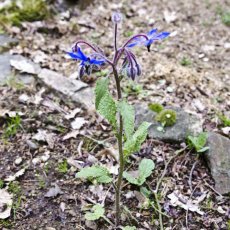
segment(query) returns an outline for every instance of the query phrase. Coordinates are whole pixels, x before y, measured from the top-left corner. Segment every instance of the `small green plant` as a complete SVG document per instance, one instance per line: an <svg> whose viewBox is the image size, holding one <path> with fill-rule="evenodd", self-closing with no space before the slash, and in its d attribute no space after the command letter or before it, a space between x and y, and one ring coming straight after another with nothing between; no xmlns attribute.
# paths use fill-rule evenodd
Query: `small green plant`
<svg viewBox="0 0 230 230"><path fill-rule="evenodd" d="M187 143L190 149L195 149L197 153L201 153L206 151L210 148L206 146L205 146L207 141L208 135L208 133L204 132L201 133L197 136L190 136L190 134L187 138Z"/></svg>
<svg viewBox="0 0 230 230"><path fill-rule="evenodd" d="M18 132L19 128L21 128L21 119L19 115L18 114L14 117L10 117L6 119L8 120L5 128L4 129L4 133L3 135L5 139L9 138L13 136Z"/></svg>
<svg viewBox="0 0 230 230"><path fill-rule="evenodd" d="M92 165L94 166L84 168L79 172L76 175L77 178L87 179L87 180L98 183L110 183L112 181L112 177L111 177L109 172L105 167L97 165Z"/></svg>
<svg viewBox="0 0 230 230"><path fill-rule="evenodd" d="M68 164L66 159L65 159L59 163L58 166L58 171L59 173L63 173L64 174L68 172Z"/></svg>
<svg viewBox="0 0 230 230"><path fill-rule="evenodd" d="M226 25L226 26L230 26L230 12L224 12L221 17L222 23Z"/></svg>
<svg viewBox="0 0 230 230"><path fill-rule="evenodd" d="M9 192L14 194L15 195L19 195L21 193L21 189L20 185L18 181L12 181L14 182L10 182L8 186L8 190Z"/></svg>
<svg viewBox="0 0 230 230"><path fill-rule="evenodd" d="M224 127L226 127L230 126L230 119L226 117L226 116L222 114L218 114L218 116Z"/></svg>
<svg viewBox="0 0 230 230"><path fill-rule="evenodd" d="M88 220L97 220L104 216L105 210L106 209L102 208L104 207L98 204L97 204L93 206L91 210L91 212L86 212L85 217Z"/></svg>
<svg viewBox="0 0 230 230"><path fill-rule="evenodd" d="M46 183L44 179L41 175L37 175L37 177L39 189L44 189L46 185Z"/></svg>
<svg viewBox="0 0 230 230"><path fill-rule="evenodd" d="M0 219L0 227L1 229L6 228L11 228L12 226L12 224L10 220L6 220Z"/></svg>
<svg viewBox="0 0 230 230"><path fill-rule="evenodd" d="M144 91L142 86L141 85L131 81L129 81L127 86L123 88L125 98L126 97L129 95L139 95L143 93Z"/></svg>
<svg viewBox="0 0 230 230"><path fill-rule="evenodd" d="M184 66L190 66L192 63L190 59L189 58L183 57L181 61L180 62L181 65Z"/></svg>
<svg viewBox="0 0 230 230"><path fill-rule="evenodd" d="M135 114L134 107L125 100L122 90L122 82L125 77L134 81L136 78L141 76L141 67L133 51L131 51L132 47L139 46L143 46L147 48L147 51L150 51L151 44L155 41L165 39L171 33L165 32L158 33L156 28L145 34L143 33L132 36L119 48L117 43L118 35L118 24L122 21L122 17L120 13L115 13L112 15L112 19L114 26L114 41L113 46L114 54L112 59L104 55L103 50L97 46L86 41L82 40L77 41L72 48L72 52L67 52L72 59L80 61L79 70L79 76L80 80L84 75L91 75L93 70L98 70L102 67L108 66L108 67L113 74L116 86L117 99L114 98L109 86L111 77L102 77L97 80L95 90L95 107L99 114L104 117L111 126L117 139L119 156L119 171L117 180L113 183L115 190L115 201L116 227L120 226L121 208L121 192L124 168L128 158L132 154L139 151L148 134L148 129L151 124L147 122L143 122L140 126L135 129ZM112 181L108 174L105 170L99 170L99 175L100 181L106 175L106 181ZM86 46L92 50L92 54L85 54L82 50L83 45ZM92 166L89 172L89 168L86 169L90 176L91 177L95 178L95 174L92 175L92 167L94 171L99 168ZM82 169L77 175L77 177L86 177L84 169ZM141 174L140 178L136 178L140 184L147 176Z"/></svg>
<svg viewBox="0 0 230 230"><path fill-rule="evenodd" d="M134 34L132 30L129 30L125 32L124 35L125 37L129 37L133 35Z"/></svg>
<svg viewBox="0 0 230 230"><path fill-rule="evenodd" d="M123 177L130 183L139 186L141 186L151 174L153 170L155 167L155 165L153 161L149 159L144 159L140 162L138 170L138 176L136 177L133 176L127 172L124 172Z"/></svg>
<svg viewBox="0 0 230 230"><path fill-rule="evenodd" d="M159 113L165 108L160 104L158 103L150 103L148 106L149 109L154 112Z"/></svg>
<svg viewBox="0 0 230 230"><path fill-rule="evenodd" d="M25 84L24 86L23 82L19 81L15 75L12 75L8 77L6 81L6 85L10 88L18 90L21 90L25 88Z"/></svg>
<svg viewBox="0 0 230 230"><path fill-rule="evenodd" d="M156 121L160 122L163 127L171 126L175 124L176 123L177 115L175 111L168 109L164 109L166 110L163 110L155 116Z"/></svg>
<svg viewBox="0 0 230 230"><path fill-rule="evenodd" d="M0 188L1 190L4 186L4 181L0 179Z"/></svg>

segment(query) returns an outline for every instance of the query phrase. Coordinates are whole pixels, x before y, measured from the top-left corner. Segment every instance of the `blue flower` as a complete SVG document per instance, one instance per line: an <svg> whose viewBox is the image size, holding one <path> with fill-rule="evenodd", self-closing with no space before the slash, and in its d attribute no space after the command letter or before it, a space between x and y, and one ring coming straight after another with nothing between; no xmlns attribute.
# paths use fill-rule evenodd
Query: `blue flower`
<svg viewBox="0 0 230 230"><path fill-rule="evenodd" d="M90 56L86 56L81 50L79 46L77 49L77 52L67 52L67 53L71 58L75 60L79 60L81 61L79 71L79 78L81 78L85 73L88 75L90 75L92 71L92 69L98 69L98 66L103 65L105 62L105 60L101 59L95 59L97 58L97 54L91 54Z"/></svg>
<svg viewBox="0 0 230 230"><path fill-rule="evenodd" d="M148 38L148 40L147 40L143 37L139 37L135 38L130 42L132 43L130 43L126 46L130 48L138 45L140 45L138 46L142 45L146 46L148 49L148 51L150 51L150 47L152 43L158 40L162 40L170 35L170 33L168 32L163 32L157 33L157 29L153 29L146 34L146 35Z"/></svg>

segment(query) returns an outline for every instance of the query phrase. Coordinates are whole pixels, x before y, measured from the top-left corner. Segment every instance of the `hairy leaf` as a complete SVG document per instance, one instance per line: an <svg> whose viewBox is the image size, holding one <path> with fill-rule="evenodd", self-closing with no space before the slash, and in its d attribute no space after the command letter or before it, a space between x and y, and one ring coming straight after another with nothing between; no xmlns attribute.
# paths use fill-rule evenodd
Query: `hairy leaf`
<svg viewBox="0 0 230 230"><path fill-rule="evenodd" d="M95 103L96 109L98 109L98 107L102 98L105 94L106 93L108 92L108 88L109 80L108 78L99 78L96 83L95 92L95 98L96 96Z"/></svg>
<svg viewBox="0 0 230 230"><path fill-rule="evenodd" d="M87 212L85 215L85 217L86 219L91 221L96 220L104 216L105 210L101 205L97 204L92 207L92 212Z"/></svg>
<svg viewBox="0 0 230 230"><path fill-rule="evenodd" d="M123 176L129 183L134 184L140 186L142 185L151 174L153 170L155 167L155 165L153 161L149 159L144 159L140 162L138 170L138 177L136 178L134 177L130 174L126 172L124 172Z"/></svg>
<svg viewBox="0 0 230 230"><path fill-rule="evenodd" d="M100 100L98 107L98 111L104 118L108 120L110 124L114 127L116 127L116 115L117 109L116 104L111 95L107 92L106 92L102 98Z"/></svg>
<svg viewBox="0 0 230 230"><path fill-rule="evenodd" d="M139 167L139 177L138 179L140 184L143 184L145 182L146 178L150 176L152 172L155 167L155 165L153 161L149 159L143 159L140 164Z"/></svg>
<svg viewBox="0 0 230 230"><path fill-rule="evenodd" d="M200 133L198 136L192 137L194 136L188 136L188 143L190 147L191 148L195 148L197 152L203 152L207 150L208 148L209 147L205 147L206 141L207 143L208 134L205 132Z"/></svg>
<svg viewBox="0 0 230 230"><path fill-rule="evenodd" d="M134 131L135 113L134 108L131 104L130 106L126 101L121 101L118 105L119 113L120 111L123 120L125 133L128 140L131 137Z"/></svg>
<svg viewBox="0 0 230 230"><path fill-rule="evenodd" d="M125 171L123 174L123 177L130 183L135 185L139 185L138 179L132 176L132 175Z"/></svg>
<svg viewBox="0 0 230 230"><path fill-rule="evenodd" d="M124 153L125 157L127 157L131 154L140 150L141 146L141 145L145 140L147 136L148 132L148 129L151 124L152 123L144 122L139 126L139 127L132 137L125 142L124 147Z"/></svg>
<svg viewBox="0 0 230 230"><path fill-rule="evenodd" d="M82 178L90 180L97 179L95 180L99 183L109 183L113 180L112 179L108 170L104 167L96 165L96 166L87 167L82 169L81 170L81 171L76 174L77 179L78 178Z"/></svg>

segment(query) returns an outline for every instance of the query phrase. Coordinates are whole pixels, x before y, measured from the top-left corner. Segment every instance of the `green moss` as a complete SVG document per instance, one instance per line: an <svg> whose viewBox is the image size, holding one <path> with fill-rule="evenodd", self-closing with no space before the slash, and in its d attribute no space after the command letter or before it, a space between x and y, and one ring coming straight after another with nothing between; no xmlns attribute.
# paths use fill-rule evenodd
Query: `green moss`
<svg viewBox="0 0 230 230"><path fill-rule="evenodd" d="M226 116L222 114L218 114L218 116L220 120L224 127L226 127L230 126L230 119L226 117Z"/></svg>
<svg viewBox="0 0 230 230"><path fill-rule="evenodd" d="M160 113L164 108L161 104L157 103L150 103L148 106L149 109L157 113Z"/></svg>
<svg viewBox="0 0 230 230"><path fill-rule="evenodd" d="M63 173L64 174L68 172L68 164L66 159L63 160L63 161L58 164L58 169L57 169L59 173Z"/></svg>
<svg viewBox="0 0 230 230"><path fill-rule="evenodd" d="M154 118L162 124L162 126L171 126L175 124L176 122L176 120L177 116L175 111L168 109L164 110L163 110L158 114L156 114L158 115Z"/></svg>
<svg viewBox="0 0 230 230"><path fill-rule="evenodd" d="M21 193L21 188L19 182L15 181L14 182L10 182L9 187L8 185L8 190L9 192L15 194L13 195L17 195Z"/></svg>
<svg viewBox="0 0 230 230"><path fill-rule="evenodd" d="M230 26L230 11L228 12L223 13L221 17L222 23L226 25L226 26Z"/></svg>
<svg viewBox="0 0 230 230"><path fill-rule="evenodd" d="M1 24L9 24L17 26L20 26L22 22L26 21L30 22L42 20L46 18L49 14L48 8L46 2L43 0L24 0L16 1L14 0L10 5L2 9L1 8L0 14L1 14L0 18Z"/></svg>

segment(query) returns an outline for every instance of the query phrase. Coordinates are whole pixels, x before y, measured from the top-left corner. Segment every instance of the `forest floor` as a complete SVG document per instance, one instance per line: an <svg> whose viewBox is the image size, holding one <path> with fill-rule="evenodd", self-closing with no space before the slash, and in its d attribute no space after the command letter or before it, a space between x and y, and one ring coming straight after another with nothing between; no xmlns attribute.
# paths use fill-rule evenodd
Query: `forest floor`
<svg viewBox="0 0 230 230"><path fill-rule="evenodd" d="M230 51L229 28L224 20L225 13L230 11L229 1L210 0L178 1L140 1L136 0L116 1L95 0L86 4L82 1L75 5L51 4L56 13L41 22L23 22L20 29L16 26L7 28L7 34L17 38L19 43L10 49L10 54L19 54L39 64L41 68L48 68L69 77L77 70L77 63L66 58L65 51L70 50L72 44L80 38L99 44L108 55L113 48L113 29L111 19L111 12L119 10L124 14L122 26L119 30L119 44L135 33L147 32L153 28L171 32L171 36L163 42L154 44L150 53L143 48L137 48L135 52L142 67L142 75L135 84L125 81L123 89L132 104L157 102L163 105L180 107L199 116L204 121L203 130L223 133L218 113L230 117ZM16 229L20 230L43 229L52 230L67 229L114 229L104 218L93 222L85 220L84 216L86 209L97 203L104 204L107 218L114 224L114 188L109 184L98 185L76 179L75 174L83 167L100 162L116 175L118 169L117 162L105 151L105 147L100 141L111 143L116 153L116 145L109 124L93 110L89 111L64 96L45 86L35 75L34 80L29 84L20 83L13 77L6 85L0 86L0 188L8 187L8 191L14 195L11 216L7 219L0 219L0 229ZM152 159L155 163L155 169L144 186L154 192L158 179L164 174L157 196L164 212L163 221L165 229L230 229L230 196L221 196L214 188L214 182L203 158L193 151L185 147L185 143L175 144L148 139L143 145L141 151L135 154L127 165L128 170L136 170L142 157ZM147 198L140 191L138 186L131 185L124 180L122 196L122 202L127 208L127 215L122 216L122 225L135 226L139 229L159 229L158 213L155 209L155 198L151 195ZM195 201L203 214L193 211L187 211L179 206L172 207L168 195L175 192ZM75 116L84 118L84 124L74 133L71 124ZM91 77L82 79L94 88L97 76L94 72ZM6 117L6 111L20 114L13 120ZM11 175L15 176L9 184L5 181ZM5 130L12 125L9 136ZM73 111L75 115L68 117Z"/></svg>

